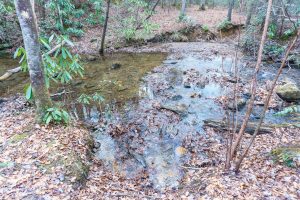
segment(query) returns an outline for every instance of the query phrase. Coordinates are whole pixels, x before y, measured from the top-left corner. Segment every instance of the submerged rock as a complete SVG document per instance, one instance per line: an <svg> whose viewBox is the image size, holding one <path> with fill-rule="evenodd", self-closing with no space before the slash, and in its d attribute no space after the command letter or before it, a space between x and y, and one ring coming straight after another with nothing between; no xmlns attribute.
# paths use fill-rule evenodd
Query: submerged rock
<svg viewBox="0 0 300 200"><path fill-rule="evenodd" d="M163 110L164 109L174 112L180 116L181 117L186 117L188 114L188 106L186 104L182 104L182 103L180 104L163 104L160 106Z"/></svg>
<svg viewBox="0 0 300 200"><path fill-rule="evenodd" d="M183 86L185 87L183 88L191 88L191 83L189 82L184 82Z"/></svg>
<svg viewBox="0 0 300 200"><path fill-rule="evenodd" d="M238 112L239 111L246 105L246 100L243 98L237 100L237 106L234 101L232 101L228 104L227 108L228 106L228 109L235 111L237 107Z"/></svg>
<svg viewBox="0 0 300 200"><path fill-rule="evenodd" d="M279 97L285 101L290 102L296 102L300 100L300 90L296 84L290 82L283 85L277 87L276 89L276 93Z"/></svg>

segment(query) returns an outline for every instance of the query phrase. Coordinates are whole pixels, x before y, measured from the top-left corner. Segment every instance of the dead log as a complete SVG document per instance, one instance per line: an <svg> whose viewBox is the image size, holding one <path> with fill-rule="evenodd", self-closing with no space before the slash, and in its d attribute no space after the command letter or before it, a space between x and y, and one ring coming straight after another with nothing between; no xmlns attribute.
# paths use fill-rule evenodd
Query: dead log
<svg viewBox="0 0 300 200"><path fill-rule="evenodd" d="M19 67L21 66L17 67L13 69L7 70L7 72L5 74L0 77L0 81L4 81L5 80L11 76L15 73L17 73L21 71L21 67Z"/></svg>
<svg viewBox="0 0 300 200"><path fill-rule="evenodd" d="M6 71L8 72L5 73L5 74L0 77L0 81L3 81L7 79L14 74L19 72L22 71L22 70L20 66L17 67ZM56 50L65 44L64 40L62 43L57 45L52 49L46 53L42 55L44 57L45 55L49 55L53 54Z"/></svg>
<svg viewBox="0 0 300 200"><path fill-rule="evenodd" d="M204 126L209 127L211 127L219 131L228 131L230 127L228 127L228 125L225 121L209 119L208 120L204 120ZM276 126L264 124L260 127L259 134L268 134L272 133L275 127ZM249 122L245 130L245 132L246 132L252 135L254 133L257 126L258 122ZM241 127L241 123L238 123L237 125L237 129L240 129Z"/></svg>

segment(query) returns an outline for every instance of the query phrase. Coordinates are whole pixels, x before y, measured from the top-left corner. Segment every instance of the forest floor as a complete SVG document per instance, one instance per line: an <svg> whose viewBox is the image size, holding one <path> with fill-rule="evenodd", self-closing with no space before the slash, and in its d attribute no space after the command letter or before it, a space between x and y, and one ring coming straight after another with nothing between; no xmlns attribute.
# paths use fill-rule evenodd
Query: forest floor
<svg viewBox="0 0 300 200"><path fill-rule="evenodd" d="M184 110L170 110L164 103L172 99L176 102L180 102L179 94L190 103L200 101L201 106L196 103L196 110L208 103L215 107L210 110L206 110L204 115L217 115L216 107L222 109L228 98L223 93L217 97L204 96L200 97L197 91L182 86L187 79L193 89L195 84L204 80L206 85L212 84L224 85L216 91L232 89L232 83L228 83L228 77L226 73L218 75L221 69L212 63L212 68L205 71L210 77L200 77L193 59L211 61L215 58L226 58L234 59L236 50L235 45L236 40L228 38L222 41L156 44L137 48L131 47L123 48L122 51L137 52L159 51L168 52L167 62L155 68L144 79L144 84L155 94L155 98L145 97L127 113L128 117L119 119L116 112L116 121L101 122L99 126L107 127L104 132L116 142L128 144L126 153L121 150L116 152L120 159L110 168L91 153L96 147L91 144L91 132L78 122L67 126L44 126L36 124L34 118L34 109L21 97L12 97L0 102L0 193L1 199L300 199L300 175L299 168L291 168L273 161L270 152L276 147L300 143L300 129L292 128L275 128L272 133L259 135L256 140L242 166L239 174L224 171L224 166L226 151L226 134L209 128L199 131L197 123L193 123L195 113L190 109L186 114ZM169 171L161 177L152 175L159 172L145 171L135 153L140 151L156 150L156 142L160 142L163 137L163 146L175 150L175 154L181 158L177 160L167 156L168 162L164 165L177 164L173 171ZM239 86L241 94L249 90L250 74L255 63L253 59L244 59L242 53L238 51L238 59L243 60L244 74ZM202 21L201 13L221 17L212 22L202 22L213 28L217 22L221 21L227 12L221 11L216 15L216 10L198 11L194 8L190 8L194 13L190 15ZM271 77L267 79L260 79L259 95L256 103L261 105L262 98L266 95ZM166 27L170 27L178 11L165 12L164 18L155 15L153 19L165 19ZM95 36L95 29L93 34L87 33L84 40L80 41L77 45L83 42L82 46L83 52L90 53L96 50L88 47L90 39ZM166 125L177 128L178 133L168 129L166 135L159 133L160 128ZM282 101L274 94L271 103L271 108L280 107ZM176 187L156 188L155 183L162 184L166 179L170 184L177 183ZM120 162L129 162L130 170L121 170ZM292 69L286 75L296 79L299 72ZM251 137L248 133L241 145L243 150ZM180 180L171 179L178 170L180 175ZM176 90L185 91L186 98L180 93ZM265 73L273 70L269 68L264 68ZM144 156L148 166L148 157Z"/></svg>
<svg viewBox="0 0 300 200"><path fill-rule="evenodd" d="M0 192L2 199L221 199L299 199L300 178L298 169L285 166L274 162L270 154L271 150L276 147L288 144L299 144L299 129L285 128L277 128L270 134L259 135L243 164L240 173L224 172L224 168L226 145L224 132L219 132L209 128L205 129L205 134L201 134L185 125L178 114L168 110L159 108L163 99L176 94L169 94L166 80L158 77L163 74L170 74L171 66L163 65L154 69L152 73L146 77L146 81L158 96L153 99L147 98L141 101L131 114L132 118L115 122L108 122L108 133L121 142L129 138L132 145L144 146L143 139L141 133L142 124L147 124L148 133L144 137L149 137L153 140L159 136L152 133L164 124L172 125L182 124L179 132L183 138L182 142L177 150L181 154L187 155L188 159L178 166L184 175L180 181L177 189L168 188L161 190L154 187L151 174L136 167L130 169L130 173L135 173L134 177L129 177L125 174L113 170L90 154L90 132L78 124L71 125L66 127L56 126L45 127L34 123L34 109L27 104L23 98L13 98L1 103L0 113L1 151L0 161L1 165ZM180 60L191 55L210 58L212 56L233 56L235 51L234 44L200 43L179 43L169 44L165 47L170 53L169 60ZM79 156L84 165L89 166L89 170L86 181L77 180L77 175L69 170L77 167L76 161L68 159L75 155ZM265 85L261 85L259 96L264 96L266 92ZM279 105L278 98L274 97L272 101L273 106ZM241 146L245 146L250 138L247 134ZM226 97L213 100L222 102ZM187 71L193 75L193 69ZM250 85L244 81L243 85ZM228 84L225 80L224 85Z"/></svg>
<svg viewBox="0 0 300 200"><path fill-rule="evenodd" d="M192 6L187 9L187 15L193 25L207 26L212 33L218 34L217 27L220 23L224 21L225 16L227 16L227 11L223 9L208 9L204 11L200 11L198 6ZM155 14L150 18L152 22L159 25L158 29L154 30L152 37L163 34L167 32L175 32L185 28L190 24L178 21L179 10L173 8L167 9L163 9L158 7ZM78 53L83 54L88 54L97 55L98 53L99 46L102 33L102 27L91 27L86 30L84 35L79 41L75 43L76 47ZM118 39L120 37L116 31L118 24L118 20L113 18L112 17L108 27L106 42L106 46L108 51L114 51L117 49L127 45L122 45L123 42ZM237 12L233 12L232 19L233 24L243 24L245 21L245 16L241 15ZM113 8L112 11L113 14Z"/></svg>

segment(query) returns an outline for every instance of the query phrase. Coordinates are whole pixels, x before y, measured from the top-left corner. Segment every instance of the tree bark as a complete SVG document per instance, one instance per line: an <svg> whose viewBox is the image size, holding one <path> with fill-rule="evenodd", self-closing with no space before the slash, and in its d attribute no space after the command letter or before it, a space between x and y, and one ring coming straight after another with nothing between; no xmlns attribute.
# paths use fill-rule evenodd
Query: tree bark
<svg viewBox="0 0 300 200"><path fill-rule="evenodd" d="M101 46L99 50L99 54L102 55L104 55L104 50L105 40L107 29L109 17L110 6L111 0L108 0L107 3L106 16L104 25L103 30L101 42Z"/></svg>
<svg viewBox="0 0 300 200"><path fill-rule="evenodd" d="M38 30L36 17L34 11L33 4L32 6L33 1L23 0L15 0L14 2L22 33L23 37L24 44L27 55L27 61L28 65L31 84L35 100L37 119L40 123L43 116L45 109L52 106L52 104L48 90L45 83L45 79L43 70L42 65L42 58L39 41L38 40Z"/></svg>
<svg viewBox="0 0 300 200"><path fill-rule="evenodd" d="M181 14L180 12L181 16L184 16L186 13L186 0L182 0L181 9Z"/></svg>
<svg viewBox="0 0 300 200"><path fill-rule="evenodd" d="M249 8L247 14L245 25L247 27L250 25L253 11L254 11L255 6L255 2L253 1L252 1L249 6Z"/></svg>
<svg viewBox="0 0 300 200"><path fill-rule="evenodd" d="M235 0L229 0L229 5L228 9L227 20L231 22L232 16L232 12L234 5Z"/></svg>

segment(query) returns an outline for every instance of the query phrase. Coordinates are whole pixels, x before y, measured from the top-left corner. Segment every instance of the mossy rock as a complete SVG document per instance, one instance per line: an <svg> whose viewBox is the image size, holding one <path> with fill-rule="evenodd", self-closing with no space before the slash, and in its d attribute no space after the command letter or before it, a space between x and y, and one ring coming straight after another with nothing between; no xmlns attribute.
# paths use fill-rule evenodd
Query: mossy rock
<svg viewBox="0 0 300 200"><path fill-rule="evenodd" d="M283 164L289 167L291 167L300 168L300 145L296 145L294 146L279 147L277 148L272 150L271 153L275 161Z"/></svg>
<svg viewBox="0 0 300 200"><path fill-rule="evenodd" d="M290 102L296 102L300 100L300 90L296 84L292 83L286 83L286 84L279 86L276 89L276 93L279 97L285 101Z"/></svg>

